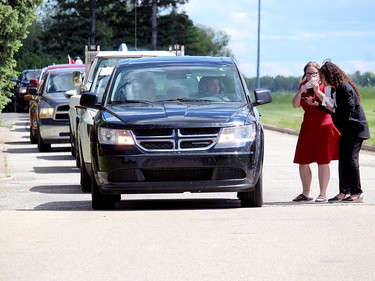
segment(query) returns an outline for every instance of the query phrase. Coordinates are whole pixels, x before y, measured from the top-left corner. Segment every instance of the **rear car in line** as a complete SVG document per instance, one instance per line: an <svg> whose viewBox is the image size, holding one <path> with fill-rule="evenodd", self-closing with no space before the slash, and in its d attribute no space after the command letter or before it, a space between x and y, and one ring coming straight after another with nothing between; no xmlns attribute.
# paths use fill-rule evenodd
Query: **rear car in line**
<svg viewBox="0 0 375 281"><path fill-rule="evenodd" d="M28 93L28 87L30 87L30 79L31 80L39 79L42 70L40 69L27 69L22 71L20 78L12 78L12 81L16 83L16 84L13 101L14 103L14 108L15 112L28 112L29 102L25 97ZM31 85L33 87L36 85Z"/></svg>
<svg viewBox="0 0 375 281"><path fill-rule="evenodd" d="M36 110L37 116L37 128L36 132L38 148L40 152L46 152L51 150L51 144L56 143L69 143L70 139L69 128L69 106L68 102L70 97L67 93L68 91L77 90L79 86L74 84L73 77L73 73L79 72L83 74L86 66L73 64L71 65L65 65L50 67L52 68L46 70L40 90L37 94L37 100Z"/></svg>

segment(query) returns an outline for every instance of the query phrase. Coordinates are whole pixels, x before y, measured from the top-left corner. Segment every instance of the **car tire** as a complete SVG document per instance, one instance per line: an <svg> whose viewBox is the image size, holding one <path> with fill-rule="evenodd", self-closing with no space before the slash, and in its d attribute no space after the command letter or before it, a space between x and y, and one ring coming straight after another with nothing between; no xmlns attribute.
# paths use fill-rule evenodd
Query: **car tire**
<svg viewBox="0 0 375 281"><path fill-rule="evenodd" d="M40 152L50 152L51 150L51 144L48 144L44 142L40 134L40 132L38 129L37 136L37 140L38 148Z"/></svg>
<svg viewBox="0 0 375 281"><path fill-rule="evenodd" d="M263 198L262 177L262 171L259 175L259 176L258 180L253 190L248 192L238 192L237 197L240 199L242 208L243 207L262 207L263 203Z"/></svg>
<svg viewBox="0 0 375 281"><path fill-rule="evenodd" d="M75 151L76 167L78 167L78 169L81 165L81 159L84 159L82 158L81 157L81 152L80 154L81 149L78 143L78 139L76 137L74 142L75 144Z"/></svg>
<svg viewBox="0 0 375 281"><path fill-rule="evenodd" d="M75 139L72 133L71 126L70 124L69 127L70 138L71 150L71 154L75 159L76 155Z"/></svg>
<svg viewBox="0 0 375 281"><path fill-rule="evenodd" d="M31 144L37 144L38 142L38 140L36 134L34 134L32 129L30 126L30 140Z"/></svg>
<svg viewBox="0 0 375 281"><path fill-rule="evenodd" d="M84 161L81 161L80 164L80 183L82 188L82 192L87 193L91 192L92 189L91 184L91 179L90 175L87 170L85 165ZM79 157L83 160L81 149L79 149L81 157Z"/></svg>
<svg viewBox="0 0 375 281"><path fill-rule="evenodd" d="M92 204L92 208L95 210L109 210L114 209L116 201L118 201L118 195L103 195L100 191L94 175L94 172L92 172L91 179L91 184Z"/></svg>
<svg viewBox="0 0 375 281"><path fill-rule="evenodd" d="M17 113L24 112L24 108L22 99L17 95L15 99L14 106L16 114Z"/></svg>

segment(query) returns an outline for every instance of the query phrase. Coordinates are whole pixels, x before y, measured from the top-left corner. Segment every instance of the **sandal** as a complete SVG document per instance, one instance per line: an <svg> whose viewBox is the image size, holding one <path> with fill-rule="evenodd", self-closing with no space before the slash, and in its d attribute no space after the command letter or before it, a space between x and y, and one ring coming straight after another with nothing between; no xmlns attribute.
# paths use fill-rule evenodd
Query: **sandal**
<svg viewBox="0 0 375 281"><path fill-rule="evenodd" d="M305 201L309 201L313 200L313 198L309 196L305 196L304 194L300 194L292 200L295 202Z"/></svg>
<svg viewBox="0 0 375 281"><path fill-rule="evenodd" d="M315 200L315 202L323 202L327 201L327 198L321 195L319 195Z"/></svg>

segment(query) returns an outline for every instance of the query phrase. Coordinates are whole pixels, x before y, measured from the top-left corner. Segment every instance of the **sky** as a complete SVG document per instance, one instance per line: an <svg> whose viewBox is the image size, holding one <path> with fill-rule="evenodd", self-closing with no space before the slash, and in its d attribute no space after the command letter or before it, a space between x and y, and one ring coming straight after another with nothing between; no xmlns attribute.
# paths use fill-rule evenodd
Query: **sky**
<svg viewBox="0 0 375 281"><path fill-rule="evenodd" d="M315 61L321 64L325 59L330 59L348 73L352 74L359 70L361 73L369 71L375 73L375 0L317 0L313 1L293 0L260 0L260 54L259 75L274 77L278 75L298 77L302 76L305 64L310 61ZM230 37L229 45L242 72L248 78L257 76L258 28L258 6L259 0L191 0L181 8L196 25L201 25L223 31Z"/></svg>

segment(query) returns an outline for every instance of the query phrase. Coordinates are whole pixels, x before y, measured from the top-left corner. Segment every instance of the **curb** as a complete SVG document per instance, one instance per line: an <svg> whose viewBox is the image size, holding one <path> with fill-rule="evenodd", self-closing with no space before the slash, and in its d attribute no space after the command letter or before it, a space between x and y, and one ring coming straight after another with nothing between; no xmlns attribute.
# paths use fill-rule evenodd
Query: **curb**
<svg viewBox="0 0 375 281"><path fill-rule="evenodd" d="M9 129L5 127L0 127L0 179L3 179L8 177L6 161L6 156L4 153L4 144L5 140L1 137L4 136L5 131L6 132L9 132Z"/></svg>

